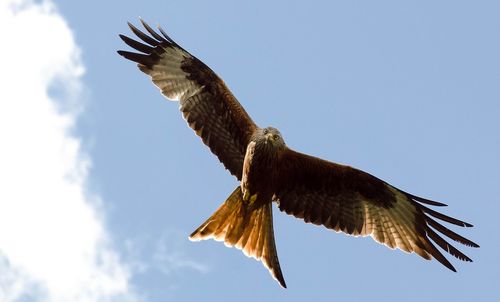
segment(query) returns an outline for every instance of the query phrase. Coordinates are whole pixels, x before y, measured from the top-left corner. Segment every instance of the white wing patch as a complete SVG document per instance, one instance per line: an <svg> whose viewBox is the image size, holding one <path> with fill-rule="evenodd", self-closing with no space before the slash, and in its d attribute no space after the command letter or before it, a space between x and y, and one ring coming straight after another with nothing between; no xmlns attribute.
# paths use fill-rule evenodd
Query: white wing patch
<svg viewBox="0 0 500 302"><path fill-rule="evenodd" d="M408 200L406 196L390 186L388 187L396 197L396 201L393 207L386 209L375 206L368 202L363 203L364 207L365 221L363 228L360 235L363 236L370 236L378 242L387 246L393 249L397 248L408 253L414 252L426 259L432 258L429 253L419 246L425 245L425 241L421 237L415 229L415 216L417 215L415 206Z"/></svg>
<svg viewBox="0 0 500 302"><path fill-rule="evenodd" d="M164 53L161 55L160 59L154 66L143 71L150 75L153 82L161 91L162 94L168 99L174 101L182 101L187 99L199 92L203 87L193 81L188 79L189 74L182 70L181 66L184 60L193 58L190 54L176 47L164 47Z"/></svg>

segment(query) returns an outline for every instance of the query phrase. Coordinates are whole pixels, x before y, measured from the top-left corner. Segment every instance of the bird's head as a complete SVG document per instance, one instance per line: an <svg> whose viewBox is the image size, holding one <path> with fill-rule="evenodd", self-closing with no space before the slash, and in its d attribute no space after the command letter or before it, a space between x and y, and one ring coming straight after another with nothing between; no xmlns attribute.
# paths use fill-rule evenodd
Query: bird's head
<svg viewBox="0 0 500 302"><path fill-rule="evenodd" d="M278 150L283 148L286 146L283 138L279 130L273 127L265 127L267 128L262 128L257 135L256 140L257 143L268 148L278 149Z"/></svg>

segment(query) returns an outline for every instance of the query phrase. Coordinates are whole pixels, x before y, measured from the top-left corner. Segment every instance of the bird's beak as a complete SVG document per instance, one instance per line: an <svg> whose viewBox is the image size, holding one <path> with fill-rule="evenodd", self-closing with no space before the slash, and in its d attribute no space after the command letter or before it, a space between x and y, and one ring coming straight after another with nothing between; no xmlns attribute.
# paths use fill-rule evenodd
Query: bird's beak
<svg viewBox="0 0 500 302"><path fill-rule="evenodd" d="M273 135L272 133L269 133L265 134L265 136L266 142L274 140L273 139Z"/></svg>

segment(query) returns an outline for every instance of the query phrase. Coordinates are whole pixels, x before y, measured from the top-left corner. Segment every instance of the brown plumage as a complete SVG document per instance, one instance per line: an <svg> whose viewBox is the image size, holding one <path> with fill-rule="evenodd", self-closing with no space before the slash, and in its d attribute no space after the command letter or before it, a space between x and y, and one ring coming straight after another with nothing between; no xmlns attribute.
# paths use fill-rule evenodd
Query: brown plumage
<svg viewBox="0 0 500 302"><path fill-rule="evenodd" d="M463 261L473 261L446 241L441 235L471 247L480 247L476 244L441 225L437 220L464 227L472 227L469 223L444 215L425 206L445 206L445 204L415 196L400 190L369 174L351 167L334 163L294 151L288 148L278 130L272 127L262 128L257 126L218 76L208 67L177 44L160 28L158 33L141 20L149 36L129 23L131 30L144 44L120 34L123 41L139 52L117 51L120 55L137 63L140 70L149 75L154 83L168 99L179 101L182 114L190 126L230 172L240 181L239 185L215 213L190 235L190 239L195 241L212 238L241 249L246 255L262 261L282 287L286 286L279 264L274 239L271 203L277 202L279 209L305 221L355 236L371 236L378 242L410 253L414 252L426 259L436 259L451 270L457 271L435 246L434 243L450 254Z"/></svg>

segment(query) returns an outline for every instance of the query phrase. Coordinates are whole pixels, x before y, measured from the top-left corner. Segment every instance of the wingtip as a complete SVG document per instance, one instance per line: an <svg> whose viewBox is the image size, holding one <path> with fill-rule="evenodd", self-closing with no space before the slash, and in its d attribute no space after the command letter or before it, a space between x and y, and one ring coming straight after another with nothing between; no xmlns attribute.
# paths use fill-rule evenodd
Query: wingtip
<svg viewBox="0 0 500 302"><path fill-rule="evenodd" d="M447 261L443 262L438 259L437 260L441 262L444 265L450 270L456 273L457 271L455 267L445 258L446 260ZM443 257L444 259L444 256Z"/></svg>
<svg viewBox="0 0 500 302"><path fill-rule="evenodd" d="M480 248L480 245L474 242L470 241L468 245L467 246L475 248Z"/></svg>
<svg viewBox="0 0 500 302"><path fill-rule="evenodd" d="M157 25L157 27L160 32L165 38L168 41L176 45L177 45L163 29L160 25Z"/></svg>
<svg viewBox="0 0 500 302"><path fill-rule="evenodd" d="M434 255L434 258L440 262L443 265L451 271L457 273L457 271L455 267L449 262L447 258L445 258L441 253L442 259L440 259Z"/></svg>
<svg viewBox="0 0 500 302"><path fill-rule="evenodd" d="M128 21L127 24L133 33L134 32L137 36L137 32L141 32L140 31L135 25Z"/></svg>
<svg viewBox="0 0 500 302"><path fill-rule="evenodd" d="M141 17L139 17L139 20L142 25L146 27L148 25L146 21L145 23L145 20Z"/></svg>

